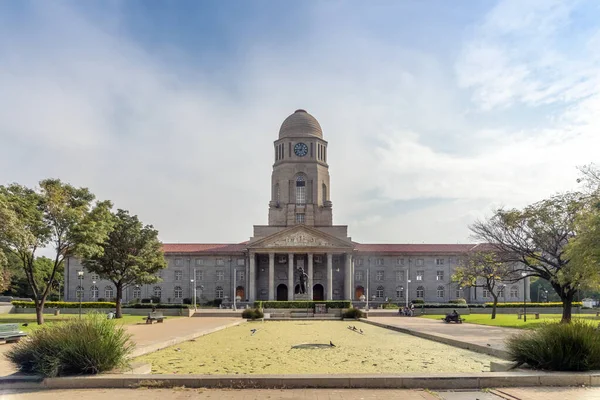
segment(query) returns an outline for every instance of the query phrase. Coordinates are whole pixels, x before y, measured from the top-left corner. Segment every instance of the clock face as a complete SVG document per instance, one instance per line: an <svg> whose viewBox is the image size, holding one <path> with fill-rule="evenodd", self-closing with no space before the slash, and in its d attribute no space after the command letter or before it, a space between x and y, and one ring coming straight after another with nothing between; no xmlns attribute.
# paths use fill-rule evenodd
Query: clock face
<svg viewBox="0 0 600 400"><path fill-rule="evenodd" d="M306 156L308 152L308 146L304 143L297 143L294 147L294 152L297 156L302 157Z"/></svg>

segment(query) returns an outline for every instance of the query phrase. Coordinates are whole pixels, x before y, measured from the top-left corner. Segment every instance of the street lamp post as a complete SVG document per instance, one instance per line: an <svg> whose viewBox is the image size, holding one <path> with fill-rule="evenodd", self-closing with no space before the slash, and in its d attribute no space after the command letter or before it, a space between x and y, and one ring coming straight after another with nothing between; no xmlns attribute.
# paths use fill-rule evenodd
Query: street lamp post
<svg viewBox="0 0 600 400"><path fill-rule="evenodd" d="M82 299L83 295L82 291L83 287L83 283L84 272L80 270L77 274L78 275L79 283L78 298L79 296L79 318L81 318L82 310Z"/></svg>
<svg viewBox="0 0 600 400"><path fill-rule="evenodd" d="M196 309L196 288L195 281L196 280L192 279L190 280L193 287L193 304L195 311Z"/></svg>
<svg viewBox="0 0 600 400"><path fill-rule="evenodd" d="M233 300L233 311L236 311L237 307L236 303L237 299L237 272L235 268L234 267L233 276L234 274L233 285L233 293L234 291Z"/></svg>
<svg viewBox="0 0 600 400"><path fill-rule="evenodd" d="M523 315L524 317L524 321L525 323L527 319L526 315L526 280L525 278L527 274L526 272L522 272L521 275L523 277L524 287L523 295L524 299L524 311Z"/></svg>
<svg viewBox="0 0 600 400"><path fill-rule="evenodd" d="M367 275L366 300L366 311L369 311L369 284L370 270L370 266L367 271Z"/></svg>

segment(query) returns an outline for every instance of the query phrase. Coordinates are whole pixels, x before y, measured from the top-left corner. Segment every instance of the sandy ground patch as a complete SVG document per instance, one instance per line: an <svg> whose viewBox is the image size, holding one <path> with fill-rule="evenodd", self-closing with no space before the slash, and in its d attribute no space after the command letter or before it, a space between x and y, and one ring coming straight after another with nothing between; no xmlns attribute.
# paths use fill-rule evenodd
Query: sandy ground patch
<svg viewBox="0 0 600 400"><path fill-rule="evenodd" d="M230 328L138 358L137 361L151 362L153 373L212 374L253 374L366 373L452 372L476 372L489 371L490 361L501 361L492 357L358 322L332 321L270 321L250 323ZM365 334L356 333L346 327L353 325ZM328 345L330 341L336 346L298 346L303 344L314 345ZM250 329L256 329L254 335Z"/></svg>

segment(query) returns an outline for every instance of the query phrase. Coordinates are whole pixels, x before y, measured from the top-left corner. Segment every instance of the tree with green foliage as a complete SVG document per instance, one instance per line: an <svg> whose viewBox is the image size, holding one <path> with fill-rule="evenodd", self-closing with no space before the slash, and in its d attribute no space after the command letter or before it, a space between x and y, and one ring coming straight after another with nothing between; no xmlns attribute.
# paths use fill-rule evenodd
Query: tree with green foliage
<svg viewBox="0 0 600 400"><path fill-rule="evenodd" d="M103 252L101 246L111 228L110 210L113 205L108 201L94 203L95 197L87 188L76 188L57 179L48 179L40 182L38 189L33 189L17 184L6 186L0 186L0 248L4 252L8 252L17 256L32 292L35 305L38 324L43 324L44 320L43 314L45 302L54 285L65 258L71 256L89 256ZM55 255L48 263L44 260L36 261L36 252L42 249L51 249Z"/></svg>
<svg viewBox="0 0 600 400"><path fill-rule="evenodd" d="M500 256L502 261L516 263L515 272L520 274L524 272L526 277L539 277L548 281L559 296L563 304L562 322L571 322L571 317L573 300L578 290L596 284L599 268L591 268L583 270L569 268L570 257L566 250L567 243L575 237L577 227L576 220L586 203L586 197L578 193L565 193L530 205L521 210L515 209L508 210L498 209L491 218L485 221L477 221L470 228L476 238L489 243Z"/></svg>
<svg viewBox="0 0 600 400"><path fill-rule="evenodd" d="M122 315L121 306L121 301L123 297L123 290L130 285L137 284L145 284L157 282L159 278L155 274L167 266L162 249L162 245L158 238L158 232L150 225L143 225L136 216L131 216L126 210L119 210L112 216L114 227L103 244L103 252L83 259L82 264L91 272L96 273L102 278L112 281L116 288L116 317L120 319Z"/></svg>
<svg viewBox="0 0 600 400"><path fill-rule="evenodd" d="M496 319L496 310L499 296L506 286L503 282L510 282L518 279L513 270L513 266L508 263L502 261L496 252L492 251L473 251L466 255L466 256L456 268L451 280L464 287L480 287L489 292L493 299L493 303L491 319Z"/></svg>

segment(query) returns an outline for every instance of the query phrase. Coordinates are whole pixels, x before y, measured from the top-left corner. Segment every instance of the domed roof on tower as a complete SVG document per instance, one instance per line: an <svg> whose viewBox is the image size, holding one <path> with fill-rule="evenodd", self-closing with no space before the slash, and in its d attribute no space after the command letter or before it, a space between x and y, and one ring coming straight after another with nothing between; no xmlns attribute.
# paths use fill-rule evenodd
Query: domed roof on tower
<svg viewBox="0 0 600 400"><path fill-rule="evenodd" d="M308 137L315 136L321 138L323 137L322 130L318 122L313 116L302 109L298 109L291 115L286 118L282 124L279 133L279 138L292 137Z"/></svg>

